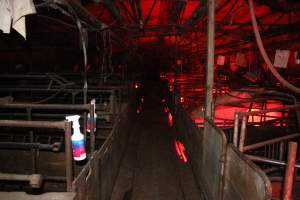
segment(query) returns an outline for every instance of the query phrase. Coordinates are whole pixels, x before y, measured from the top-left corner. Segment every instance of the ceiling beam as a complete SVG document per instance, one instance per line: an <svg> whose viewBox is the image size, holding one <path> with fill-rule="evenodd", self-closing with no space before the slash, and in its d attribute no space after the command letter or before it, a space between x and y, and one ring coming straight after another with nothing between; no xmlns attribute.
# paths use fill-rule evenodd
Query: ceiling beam
<svg viewBox="0 0 300 200"><path fill-rule="evenodd" d="M112 16L116 21L118 25L124 25L124 21L122 15L121 17L120 12L118 8L115 4L115 1L113 0L104 0L102 1L105 6L109 11Z"/></svg>

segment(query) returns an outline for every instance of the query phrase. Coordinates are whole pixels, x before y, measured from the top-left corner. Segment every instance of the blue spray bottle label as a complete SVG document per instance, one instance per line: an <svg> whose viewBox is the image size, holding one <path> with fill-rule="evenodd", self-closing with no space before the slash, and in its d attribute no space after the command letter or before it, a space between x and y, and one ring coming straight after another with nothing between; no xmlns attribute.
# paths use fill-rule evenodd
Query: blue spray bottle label
<svg viewBox="0 0 300 200"><path fill-rule="evenodd" d="M93 118L94 122L94 133L96 130L97 114L96 113L96 100L94 99L92 99L90 103L91 105L92 107L93 105L94 116L94 120ZM91 133L90 132L91 128L91 120L90 113L88 113L87 118L87 132Z"/></svg>
<svg viewBox="0 0 300 200"><path fill-rule="evenodd" d="M89 132L90 134L91 124L90 113L88 113L87 118L87 132ZM94 133L96 130L97 116L98 115L94 114Z"/></svg>
<svg viewBox="0 0 300 200"><path fill-rule="evenodd" d="M73 154L74 160L81 161L79 160L84 160L86 158L86 154L85 149L84 139L80 139L82 140L72 140L72 144Z"/></svg>

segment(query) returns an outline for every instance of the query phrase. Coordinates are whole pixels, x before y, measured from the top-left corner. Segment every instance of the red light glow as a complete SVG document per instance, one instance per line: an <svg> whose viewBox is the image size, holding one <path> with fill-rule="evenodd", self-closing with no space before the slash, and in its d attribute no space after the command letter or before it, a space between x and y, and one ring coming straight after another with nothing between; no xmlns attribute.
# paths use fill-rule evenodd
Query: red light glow
<svg viewBox="0 0 300 200"><path fill-rule="evenodd" d="M137 114L140 114L142 110L142 106L140 105L139 105L136 111Z"/></svg>
<svg viewBox="0 0 300 200"><path fill-rule="evenodd" d="M139 84L137 83L135 83L134 86L135 89L138 89L139 88Z"/></svg>
<svg viewBox="0 0 300 200"><path fill-rule="evenodd" d="M185 147L183 143L177 140L174 141L176 152L180 160L182 160L185 164L188 160L187 156L185 152Z"/></svg>
<svg viewBox="0 0 300 200"><path fill-rule="evenodd" d="M185 99L184 97L180 97L180 103L184 103Z"/></svg>
<svg viewBox="0 0 300 200"><path fill-rule="evenodd" d="M169 112L169 108L168 107L164 107L164 112L167 113Z"/></svg>
<svg viewBox="0 0 300 200"><path fill-rule="evenodd" d="M173 125L173 118L171 113L169 111L168 118L168 123L171 128Z"/></svg>

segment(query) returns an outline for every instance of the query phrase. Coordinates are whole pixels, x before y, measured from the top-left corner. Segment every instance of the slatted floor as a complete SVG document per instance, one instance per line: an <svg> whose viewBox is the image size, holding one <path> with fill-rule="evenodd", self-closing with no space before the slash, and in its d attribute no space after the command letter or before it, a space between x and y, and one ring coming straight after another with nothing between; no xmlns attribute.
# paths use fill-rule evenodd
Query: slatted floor
<svg viewBox="0 0 300 200"><path fill-rule="evenodd" d="M197 200L202 199L199 188L195 181L189 162L183 163L177 156L174 143L175 137L174 130L168 126L167 114L163 112L163 108L161 102L161 98L154 92L145 97L144 108L142 112L137 118L131 134L129 143L122 161L119 173L115 185L111 200Z"/></svg>

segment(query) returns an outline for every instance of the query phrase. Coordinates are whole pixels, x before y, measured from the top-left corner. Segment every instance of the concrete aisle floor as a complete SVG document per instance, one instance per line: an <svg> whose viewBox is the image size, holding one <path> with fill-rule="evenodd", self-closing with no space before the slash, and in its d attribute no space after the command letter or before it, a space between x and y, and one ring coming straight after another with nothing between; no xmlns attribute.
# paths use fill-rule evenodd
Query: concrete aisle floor
<svg viewBox="0 0 300 200"><path fill-rule="evenodd" d="M161 99L154 93L145 97L144 107L142 112L138 116L130 138L128 147L121 163L119 174L116 181L111 200L196 200L201 199L200 191L196 183L189 163L182 162L177 156L174 143L175 137L174 130L168 126L167 114L163 112L163 107L161 103Z"/></svg>

